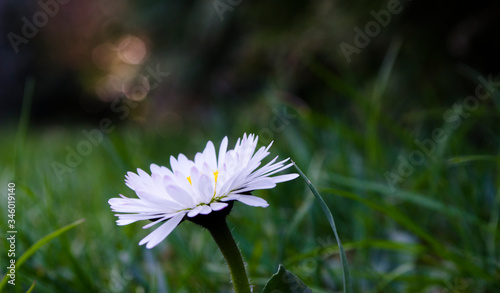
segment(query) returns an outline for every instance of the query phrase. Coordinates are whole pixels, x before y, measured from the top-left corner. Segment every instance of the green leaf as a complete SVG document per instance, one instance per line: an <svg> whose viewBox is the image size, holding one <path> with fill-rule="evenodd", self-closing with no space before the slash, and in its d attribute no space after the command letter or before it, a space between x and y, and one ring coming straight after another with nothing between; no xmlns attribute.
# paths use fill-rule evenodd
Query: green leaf
<svg viewBox="0 0 500 293"><path fill-rule="evenodd" d="M80 220L65 226L47 235L38 241L34 244L27 250L21 256L16 262L16 271L20 269L23 263L30 257L39 249L44 245L66 232L79 225L85 221L85 219L80 219ZM3 288L7 283L9 278L7 274L6 274L0 283L0 291L1 293Z"/></svg>
<svg viewBox="0 0 500 293"><path fill-rule="evenodd" d="M343 284L345 293L349 293L353 292L352 287L351 279L348 266L347 257L344 248L338 235L334 219L332 214L330 210L321 196L317 190L310 181L295 163L296 162L292 162L300 175L306 182L312 192L319 202L321 207L327 218L334 233L339 248L342 266L343 274Z"/></svg>
<svg viewBox="0 0 500 293"><path fill-rule="evenodd" d="M299 278L290 272L285 269L283 265L280 264L279 267L278 272L272 276L266 285L264 289L263 293L312 293L312 290L305 285Z"/></svg>

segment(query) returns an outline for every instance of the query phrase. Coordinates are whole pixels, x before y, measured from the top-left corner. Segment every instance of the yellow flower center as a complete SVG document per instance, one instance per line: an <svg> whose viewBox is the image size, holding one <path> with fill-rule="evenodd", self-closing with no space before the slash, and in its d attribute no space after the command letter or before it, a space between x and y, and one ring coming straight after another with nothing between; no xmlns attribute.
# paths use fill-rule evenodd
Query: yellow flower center
<svg viewBox="0 0 500 293"><path fill-rule="evenodd" d="M215 184L213 198L214 198L216 194L216 189L218 176L218 172L217 170L213 172L215 180Z"/></svg>
<svg viewBox="0 0 500 293"><path fill-rule="evenodd" d="M215 180L215 184L217 184L218 174L219 173L217 170L213 172Z"/></svg>

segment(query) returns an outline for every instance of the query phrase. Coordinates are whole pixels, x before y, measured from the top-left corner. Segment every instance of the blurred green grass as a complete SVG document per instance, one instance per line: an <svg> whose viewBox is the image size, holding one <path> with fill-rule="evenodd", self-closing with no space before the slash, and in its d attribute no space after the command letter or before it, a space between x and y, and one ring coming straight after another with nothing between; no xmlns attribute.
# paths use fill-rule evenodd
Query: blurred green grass
<svg viewBox="0 0 500 293"><path fill-rule="evenodd" d="M60 181L52 166L54 161L64 163L68 146L74 149L84 138L82 130L96 128L93 124L72 126L30 127L27 132L4 129L0 143L1 187L14 180L17 187L16 205L17 251L22 252L47 234L84 217L86 222L44 246L31 257L17 273L17 285L13 292L24 292L36 281L34 292L230 292L229 275L222 258L208 233L189 223L183 223L158 247L149 251L137 243L151 231L141 229L142 222L118 228L107 201L120 193L134 197L123 181L125 173L140 168L147 170L151 163L169 166L168 158L181 152L192 158L211 139L217 146L224 135L229 135L231 145L244 131L257 133L269 128L276 111L285 107L294 115L282 130L273 133L274 143L272 154L293 158L319 189L333 213L349 259L355 292L494 292L500 288L500 259L498 227L500 207L500 190L498 124L494 123L499 110L484 103L448 135L447 141L436 146L436 152L393 189L386 181L385 172L397 172L397 158L418 149L413 140L429 138L435 125L446 129L441 116L447 109L438 103L424 115L428 120L407 121L408 117L422 115L421 110L412 108L399 116L387 101L385 88L395 86L390 82L391 62L385 62L371 86L360 89L341 80L312 60L309 64L323 81L335 91L344 92L349 98L345 107L357 114L355 124L349 115L337 116L328 109L310 108L272 98L277 93L265 91L260 98L233 111L216 113L211 123L196 125L185 124L176 132L138 121L122 122L68 174ZM229 224L248 264L249 274L258 293L267 281L281 262L316 292L341 292L341 264L330 226L302 180L296 180L271 190L256 192L271 204L265 209L236 205L229 219ZM477 130L491 135L488 146L471 138ZM0 217L6 220L6 200L1 201ZM22 149L14 143L19 136L24 136ZM391 50L386 60L394 59L397 51ZM7 241L1 241L2 251L7 251ZM2 264L7 262L6 253L1 253ZM3 227L2 238L7 236Z"/></svg>

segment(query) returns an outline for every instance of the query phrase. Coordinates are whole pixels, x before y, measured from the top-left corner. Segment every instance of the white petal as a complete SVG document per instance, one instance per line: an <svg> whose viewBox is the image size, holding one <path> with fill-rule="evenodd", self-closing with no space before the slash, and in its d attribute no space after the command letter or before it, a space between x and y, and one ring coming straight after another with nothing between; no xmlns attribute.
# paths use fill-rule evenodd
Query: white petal
<svg viewBox="0 0 500 293"><path fill-rule="evenodd" d="M238 155L237 154L234 150L229 150L226 154L224 164L225 167L232 172L234 172L236 168L243 167L240 165L238 165L237 158Z"/></svg>
<svg viewBox="0 0 500 293"><path fill-rule="evenodd" d="M199 166L203 164L203 154L201 153L196 153L194 163L195 161L195 165Z"/></svg>
<svg viewBox="0 0 500 293"><path fill-rule="evenodd" d="M170 209L165 207L160 206L135 198L112 198L107 202L110 204L112 211L124 213L142 213L157 214L161 213L170 212Z"/></svg>
<svg viewBox="0 0 500 293"><path fill-rule="evenodd" d="M270 189L275 187L276 185L271 178L261 178L256 180L255 180L246 184L246 187L235 191L235 192L240 193L256 190L266 189Z"/></svg>
<svg viewBox="0 0 500 293"><path fill-rule="evenodd" d="M222 141L219 149L219 153L218 160L217 169L220 169L224 163L226 152L227 152L228 140L227 135Z"/></svg>
<svg viewBox="0 0 500 293"><path fill-rule="evenodd" d="M150 249L154 247L167 237L175 228L179 224L185 215L186 214L182 213L169 220L147 236L139 242L139 246L147 243L146 248Z"/></svg>
<svg viewBox="0 0 500 293"><path fill-rule="evenodd" d="M201 169L201 173L204 174L208 174L212 175L214 170L213 168L209 166L209 164L205 162L202 166Z"/></svg>
<svg viewBox="0 0 500 293"><path fill-rule="evenodd" d="M210 206L213 211L218 211L228 206L228 204L227 203L213 202L215 203L211 203Z"/></svg>
<svg viewBox="0 0 500 293"><path fill-rule="evenodd" d="M270 169L269 169L272 164L277 160L279 156L277 156L265 165L263 166L258 170L257 170L248 177L253 179L259 177L267 172L269 172ZM279 164L278 162L277 164Z"/></svg>
<svg viewBox="0 0 500 293"><path fill-rule="evenodd" d="M172 206L172 208L176 208L181 206L179 206L177 202L176 204L170 197L168 197L165 195L160 195L153 190L151 190L152 192L147 191L140 189L141 190L136 190L136 193L140 199L155 204L167 206Z"/></svg>
<svg viewBox="0 0 500 293"><path fill-rule="evenodd" d="M193 199L191 195L182 188L178 186L174 185L170 185L166 187L167 194L168 193L172 198L172 199L178 202L184 206L186 208L191 208L195 206L194 200Z"/></svg>
<svg viewBox="0 0 500 293"><path fill-rule="evenodd" d="M143 170L139 168L137 168L137 173L142 180L147 182L150 178L150 175Z"/></svg>
<svg viewBox="0 0 500 293"><path fill-rule="evenodd" d="M207 163L211 169L213 171L217 170L216 154L214 144L210 141L208 141L205 149L203 152L204 159L205 163Z"/></svg>
<svg viewBox="0 0 500 293"><path fill-rule="evenodd" d="M202 202L207 203L211 200L214 194L214 188L212 180L206 175L204 173L200 178L198 184L198 189Z"/></svg>
<svg viewBox="0 0 500 293"><path fill-rule="evenodd" d="M159 223L160 222L164 221L172 217L168 217L164 216L160 218L142 227L144 229L150 228L151 227Z"/></svg>
<svg viewBox="0 0 500 293"><path fill-rule="evenodd" d="M233 178L231 178L226 181L227 182L222 183L218 183L217 185L218 187L218 191L217 196L223 195L227 194L230 190L232 186Z"/></svg>
<svg viewBox="0 0 500 293"><path fill-rule="evenodd" d="M127 172L127 175L124 177L126 178L125 182L128 187L133 190L134 190L137 188L142 186L143 184L143 182L141 178L136 174L132 172Z"/></svg>
<svg viewBox="0 0 500 293"><path fill-rule="evenodd" d="M211 213L212 211L211 207L207 205L203 205L201 210L200 213L201 214L205 215Z"/></svg>
<svg viewBox="0 0 500 293"><path fill-rule="evenodd" d="M192 185L189 181L187 177L190 176L191 176L191 180L193 180L192 173L191 175L189 170L186 170L186 172L176 171L175 176L174 184L183 189L186 191L190 191L192 189ZM192 169L197 169L193 167Z"/></svg>
<svg viewBox="0 0 500 293"><path fill-rule="evenodd" d="M156 164L154 164L154 163L150 165L150 169L152 174L155 173L156 173L160 174L161 172L161 167Z"/></svg>
<svg viewBox="0 0 500 293"><path fill-rule="evenodd" d="M184 174L188 174L189 171L194 164L191 160L187 159L187 158L184 154L180 153L178 157L178 171L179 171Z"/></svg>
<svg viewBox="0 0 500 293"><path fill-rule="evenodd" d="M191 161L188 159L187 158L184 154L180 153L178 156L178 163L182 165L185 165L190 164Z"/></svg>
<svg viewBox="0 0 500 293"><path fill-rule="evenodd" d="M202 209L202 206L198 206L196 207L190 211L189 212L187 215L189 217L194 217L199 214Z"/></svg>
<svg viewBox="0 0 500 293"><path fill-rule="evenodd" d="M221 201L225 201L224 202L226 201L237 200L239 199L241 195L237 194L231 194L221 199Z"/></svg>
<svg viewBox="0 0 500 293"><path fill-rule="evenodd" d="M269 176L273 174L277 173L290 167L294 164L292 163L289 164L284 166L271 172L266 173L264 176Z"/></svg>
<svg viewBox="0 0 500 293"><path fill-rule="evenodd" d="M135 222L139 220L133 219L118 219L120 220L116 220L117 225L120 226L127 225Z"/></svg>
<svg viewBox="0 0 500 293"><path fill-rule="evenodd" d="M171 170L172 170L174 174L175 172L178 168L179 163L177 161L174 156L170 156L170 160Z"/></svg>
<svg viewBox="0 0 500 293"><path fill-rule="evenodd" d="M299 175L300 174L293 173L291 174L289 174L272 177L269 179L272 179L274 183L279 183L289 181L294 179L298 177Z"/></svg>
<svg viewBox="0 0 500 293"><path fill-rule="evenodd" d="M116 216L120 219L116 221L117 225L127 225L135 222L141 220L147 220L156 218L157 216L149 214L116 214Z"/></svg>
<svg viewBox="0 0 500 293"><path fill-rule="evenodd" d="M165 215L154 221L142 227L143 229L147 229L157 224L158 223L174 217L181 213L175 213L171 214ZM180 212L183 214L185 214L185 212Z"/></svg>
<svg viewBox="0 0 500 293"><path fill-rule="evenodd" d="M259 197L247 195L240 195L240 196L237 200L245 204L250 206L261 207L266 207L270 205L263 199Z"/></svg>

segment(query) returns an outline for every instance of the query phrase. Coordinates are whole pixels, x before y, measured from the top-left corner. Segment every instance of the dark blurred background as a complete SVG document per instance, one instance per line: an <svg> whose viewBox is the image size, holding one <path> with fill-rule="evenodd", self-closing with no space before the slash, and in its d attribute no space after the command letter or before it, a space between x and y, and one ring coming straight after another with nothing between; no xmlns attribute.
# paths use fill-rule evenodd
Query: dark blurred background
<svg viewBox="0 0 500 293"><path fill-rule="evenodd" d="M111 103L118 99L128 99L139 102L130 118L155 123L179 123L186 120L209 121L214 114L232 115L227 113L248 101L257 99L266 89L273 88L288 103L311 107L327 114L340 109L349 114L344 93L331 89L321 78L321 72L328 72L338 77L339 82L363 88L374 79L391 44L395 39L402 41L394 73L397 81L390 89L393 108L401 110L435 104L433 97L438 96L443 106L457 99L453 94L473 89L475 85L469 74L497 75L500 63L499 19L500 5L497 1L400 1L402 13L392 15L390 23L377 34L361 52L352 54L348 63L339 46L342 42L353 44L356 27L362 28L375 18L369 12L387 9L388 1L233 1L234 7L223 1L130 1L118 0L102 1L60 0L45 1L46 10L36 1L2 0L0 4L0 118L2 122L15 121L20 113L26 77L34 77L35 87L31 116L34 125L88 121L121 114L111 110ZM37 32L23 37L24 18L34 25ZM46 22L39 11L53 11L53 16L46 12ZM153 77L151 71L162 74ZM425 92L434 92L426 97Z"/></svg>

